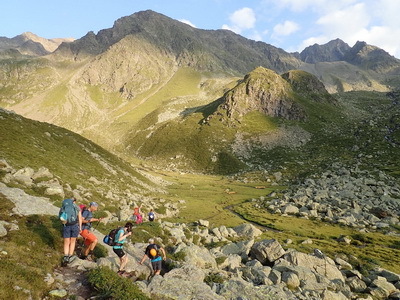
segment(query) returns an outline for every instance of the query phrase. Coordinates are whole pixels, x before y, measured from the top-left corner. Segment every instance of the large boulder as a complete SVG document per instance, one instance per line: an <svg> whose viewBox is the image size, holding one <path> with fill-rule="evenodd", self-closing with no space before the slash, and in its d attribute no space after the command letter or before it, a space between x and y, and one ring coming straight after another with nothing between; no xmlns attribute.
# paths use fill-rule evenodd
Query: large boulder
<svg viewBox="0 0 400 300"><path fill-rule="evenodd" d="M250 253L251 257L252 257L260 261L263 265L267 265L272 263L281 257L285 254L285 251L279 243L279 242L274 239L270 239L272 240L264 240L254 243L251 249Z"/></svg>
<svg viewBox="0 0 400 300"><path fill-rule="evenodd" d="M160 299L166 299L193 300L197 299L208 300L221 300L225 299L212 291L210 287L203 281L205 276L204 272L200 269L192 265L185 265L184 267L175 269L164 275L164 277L157 275L153 277L146 289L148 293Z"/></svg>
<svg viewBox="0 0 400 300"><path fill-rule="evenodd" d="M239 236L243 236L251 239L257 237L262 234L262 231L254 226L254 225L246 223L243 224L235 227L233 229Z"/></svg>
<svg viewBox="0 0 400 300"><path fill-rule="evenodd" d="M25 193L23 190L16 188L0 187L0 192L4 195L11 201L16 205L13 209L13 213L20 215L30 215L34 214L43 215L58 215L59 211L59 208L50 203L48 198L32 196Z"/></svg>
<svg viewBox="0 0 400 300"><path fill-rule="evenodd" d="M294 266L300 266L305 267L323 276L324 276L330 280L338 279L344 282L344 278L342 274L335 264L333 260L328 257L320 258L313 255L309 255L301 252L295 251L291 251L285 254L284 259Z"/></svg>
<svg viewBox="0 0 400 300"><path fill-rule="evenodd" d="M181 250L184 254L185 255L185 259L184 260L189 264L202 268L216 268L217 266L215 259L207 249L196 245L192 245L185 247Z"/></svg>
<svg viewBox="0 0 400 300"><path fill-rule="evenodd" d="M36 180L43 179L50 179L54 177L54 175L50 172L48 168L42 167L40 169L32 175L32 179L36 181Z"/></svg>
<svg viewBox="0 0 400 300"><path fill-rule="evenodd" d="M258 299L273 300L278 299L293 300L298 298L292 293L288 290L283 290L283 286L277 285L262 285L256 286L251 283L238 279L232 279L227 282L223 283L219 292L217 293L223 297L223 299Z"/></svg>

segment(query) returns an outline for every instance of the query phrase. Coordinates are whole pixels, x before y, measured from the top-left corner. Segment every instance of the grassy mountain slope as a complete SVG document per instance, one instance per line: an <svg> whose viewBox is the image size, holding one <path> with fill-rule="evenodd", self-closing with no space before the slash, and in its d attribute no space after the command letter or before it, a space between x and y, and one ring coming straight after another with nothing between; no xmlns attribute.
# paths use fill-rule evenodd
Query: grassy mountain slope
<svg viewBox="0 0 400 300"><path fill-rule="evenodd" d="M68 184L73 188L79 185L83 186L92 194L92 198L112 208L111 211L116 211L118 204L117 198L106 197L110 190L115 195L123 196L127 190L142 196L157 195L163 193L162 188L150 180L140 172L119 158L88 140L68 130L46 123L30 120L16 114L0 109L0 115L1 127L0 156L16 169L30 167L36 170L43 166L48 168L59 180L62 185ZM90 180L92 176L102 183L99 185ZM30 191L34 194L40 191Z"/></svg>
<svg viewBox="0 0 400 300"><path fill-rule="evenodd" d="M309 94L314 92L314 98L320 101L312 105L319 105L321 112L314 112L322 115L326 112L334 110L334 101L318 80L310 74L306 77L304 72L297 72L297 77L290 74L291 83L271 70L261 68L257 68L240 81L221 98L207 105L194 108L187 114L183 114L178 118L164 122L155 122L161 112L155 111L144 119L132 130L130 138L126 140L127 148L136 155L151 161L156 161L159 166L189 169L226 174L237 172L246 168L245 160L249 163L260 155L251 156L250 152L255 148L269 148L268 143L273 140L279 140L282 135L292 138L294 143L296 138L307 138L309 134L297 126L302 123L291 122L289 130L281 126L292 120L303 120L308 118L308 113L305 109L307 102L316 102ZM309 87L308 94L299 88L301 81ZM311 87L313 82L318 83L312 91Z"/></svg>
<svg viewBox="0 0 400 300"><path fill-rule="evenodd" d="M392 159L400 149L388 140L387 135L396 136L397 128L394 124L399 109L394 101L384 93L344 93L332 98L315 77L304 72L298 71L271 78L268 74L264 78L266 82L288 79L281 92L276 83L273 89L265 89L265 84L257 82L258 72L254 71L221 98L207 105L191 109L190 113L164 123L157 123L158 111L153 112L135 127L127 141L127 149L136 155L161 168L176 168L225 174L252 169L280 170L284 168L296 178L325 168L335 161L342 161L351 165L358 162L374 165L381 170L393 165L384 154L388 154ZM263 102L267 108L271 99L290 99L302 118L281 117L285 115L281 100L277 109L282 115L268 115L259 105ZM370 128L366 125L371 120L380 124ZM282 98L263 97L270 94L277 95L287 95ZM377 158L372 164L366 158L372 155ZM374 141L367 144L367 140Z"/></svg>

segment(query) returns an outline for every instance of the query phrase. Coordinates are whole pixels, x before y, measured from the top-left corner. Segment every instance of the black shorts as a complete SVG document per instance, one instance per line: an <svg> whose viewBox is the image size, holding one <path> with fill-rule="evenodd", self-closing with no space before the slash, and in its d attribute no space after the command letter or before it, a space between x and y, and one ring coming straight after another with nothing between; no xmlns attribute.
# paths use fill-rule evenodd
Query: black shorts
<svg viewBox="0 0 400 300"><path fill-rule="evenodd" d="M162 268L162 260L158 260L158 261L151 262L153 270L155 271L163 269Z"/></svg>
<svg viewBox="0 0 400 300"><path fill-rule="evenodd" d="M127 254L123 251L123 249L121 248L113 248L114 253L117 254L118 257L121 258Z"/></svg>

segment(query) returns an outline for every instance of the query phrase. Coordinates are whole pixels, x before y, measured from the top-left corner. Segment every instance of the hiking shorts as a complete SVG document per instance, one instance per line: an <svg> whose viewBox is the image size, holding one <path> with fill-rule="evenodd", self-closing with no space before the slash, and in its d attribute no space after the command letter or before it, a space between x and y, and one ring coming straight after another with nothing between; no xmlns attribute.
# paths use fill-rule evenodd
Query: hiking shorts
<svg viewBox="0 0 400 300"><path fill-rule="evenodd" d="M162 268L162 260L157 260L159 261L153 261L151 262L153 270L155 271L163 269Z"/></svg>
<svg viewBox="0 0 400 300"><path fill-rule="evenodd" d="M117 254L118 257L121 258L125 256L126 255L122 248L113 248L114 253Z"/></svg>
<svg viewBox="0 0 400 300"><path fill-rule="evenodd" d="M63 238L77 238L79 235L79 223L72 225L64 225L63 228Z"/></svg>
<svg viewBox="0 0 400 300"><path fill-rule="evenodd" d="M97 241L97 237L92 232L87 229L84 229L80 234L84 239L85 246L88 246L94 242Z"/></svg>

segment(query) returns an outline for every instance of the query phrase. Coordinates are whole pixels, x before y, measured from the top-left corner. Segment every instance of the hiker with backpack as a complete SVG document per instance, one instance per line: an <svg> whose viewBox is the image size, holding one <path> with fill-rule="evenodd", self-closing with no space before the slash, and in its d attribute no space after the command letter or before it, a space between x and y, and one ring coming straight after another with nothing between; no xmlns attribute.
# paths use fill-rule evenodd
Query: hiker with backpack
<svg viewBox="0 0 400 300"><path fill-rule="evenodd" d="M125 253L123 249L123 245L126 241L126 238L130 236L132 233L133 224L131 222L127 222L124 227L119 228L115 236L114 242L113 245L113 250L115 254L119 257L120 261L120 266L117 274L122 276L125 272L125 267L128 261L128 257L126 253Z"/></svg>
<svg viewBox="0 0 400 300"><path fill-rule="evenodd" d="M153 271L153 276L156 275L160 275L160 274L162 267L162 260L166 261L166 254L164 248L156 244L155 243L153 237L148 240L149 244L146 248L145 253L139 264L143 264L143 263L148 257L151 261L151 263ZM161 258L160 251L162 255L162 257Z"/></svg>
<svg viewBox="0 0 400 300"><path fill-rule="evenodd" d="M148 214L148 219L151 223L152 222L155 220L155 214L152 208Z"/></svg>
<svg viewBox="0 0 400 300"><path fill-rule="evenodd" d="M141 209L141 206L139 206L134 208L133 219L134 220L136 224L141 224L143 221L140 209Z"/></svg>
<svg viewBox="0 0 400 300"><path fill-rule="evenodd" d="M59 218L63 224L63 237L64 241L63 245L64 251L64 256L62 261L62 265L65 266L73 261L76 257L74 254L76 242L78 236L82 229L82 216L79 208L76 204L76 200L77 199L73 198L63 200L62 205L59 212Z"/></svg>
<svg viewBox="0 0 400 300"><path fill-rule="evenodd" d="M97 211L99 205L95 202L91 202L89 205L89 208L84 207L82 213L82 231L80 234L84 239L84 249L82 254L80 258L86 260L93 261L93 251L97 244L98 240L97 238L91 230L92 226L92 222L100 222L101 218L93 218L93 212Z"/></svg>

